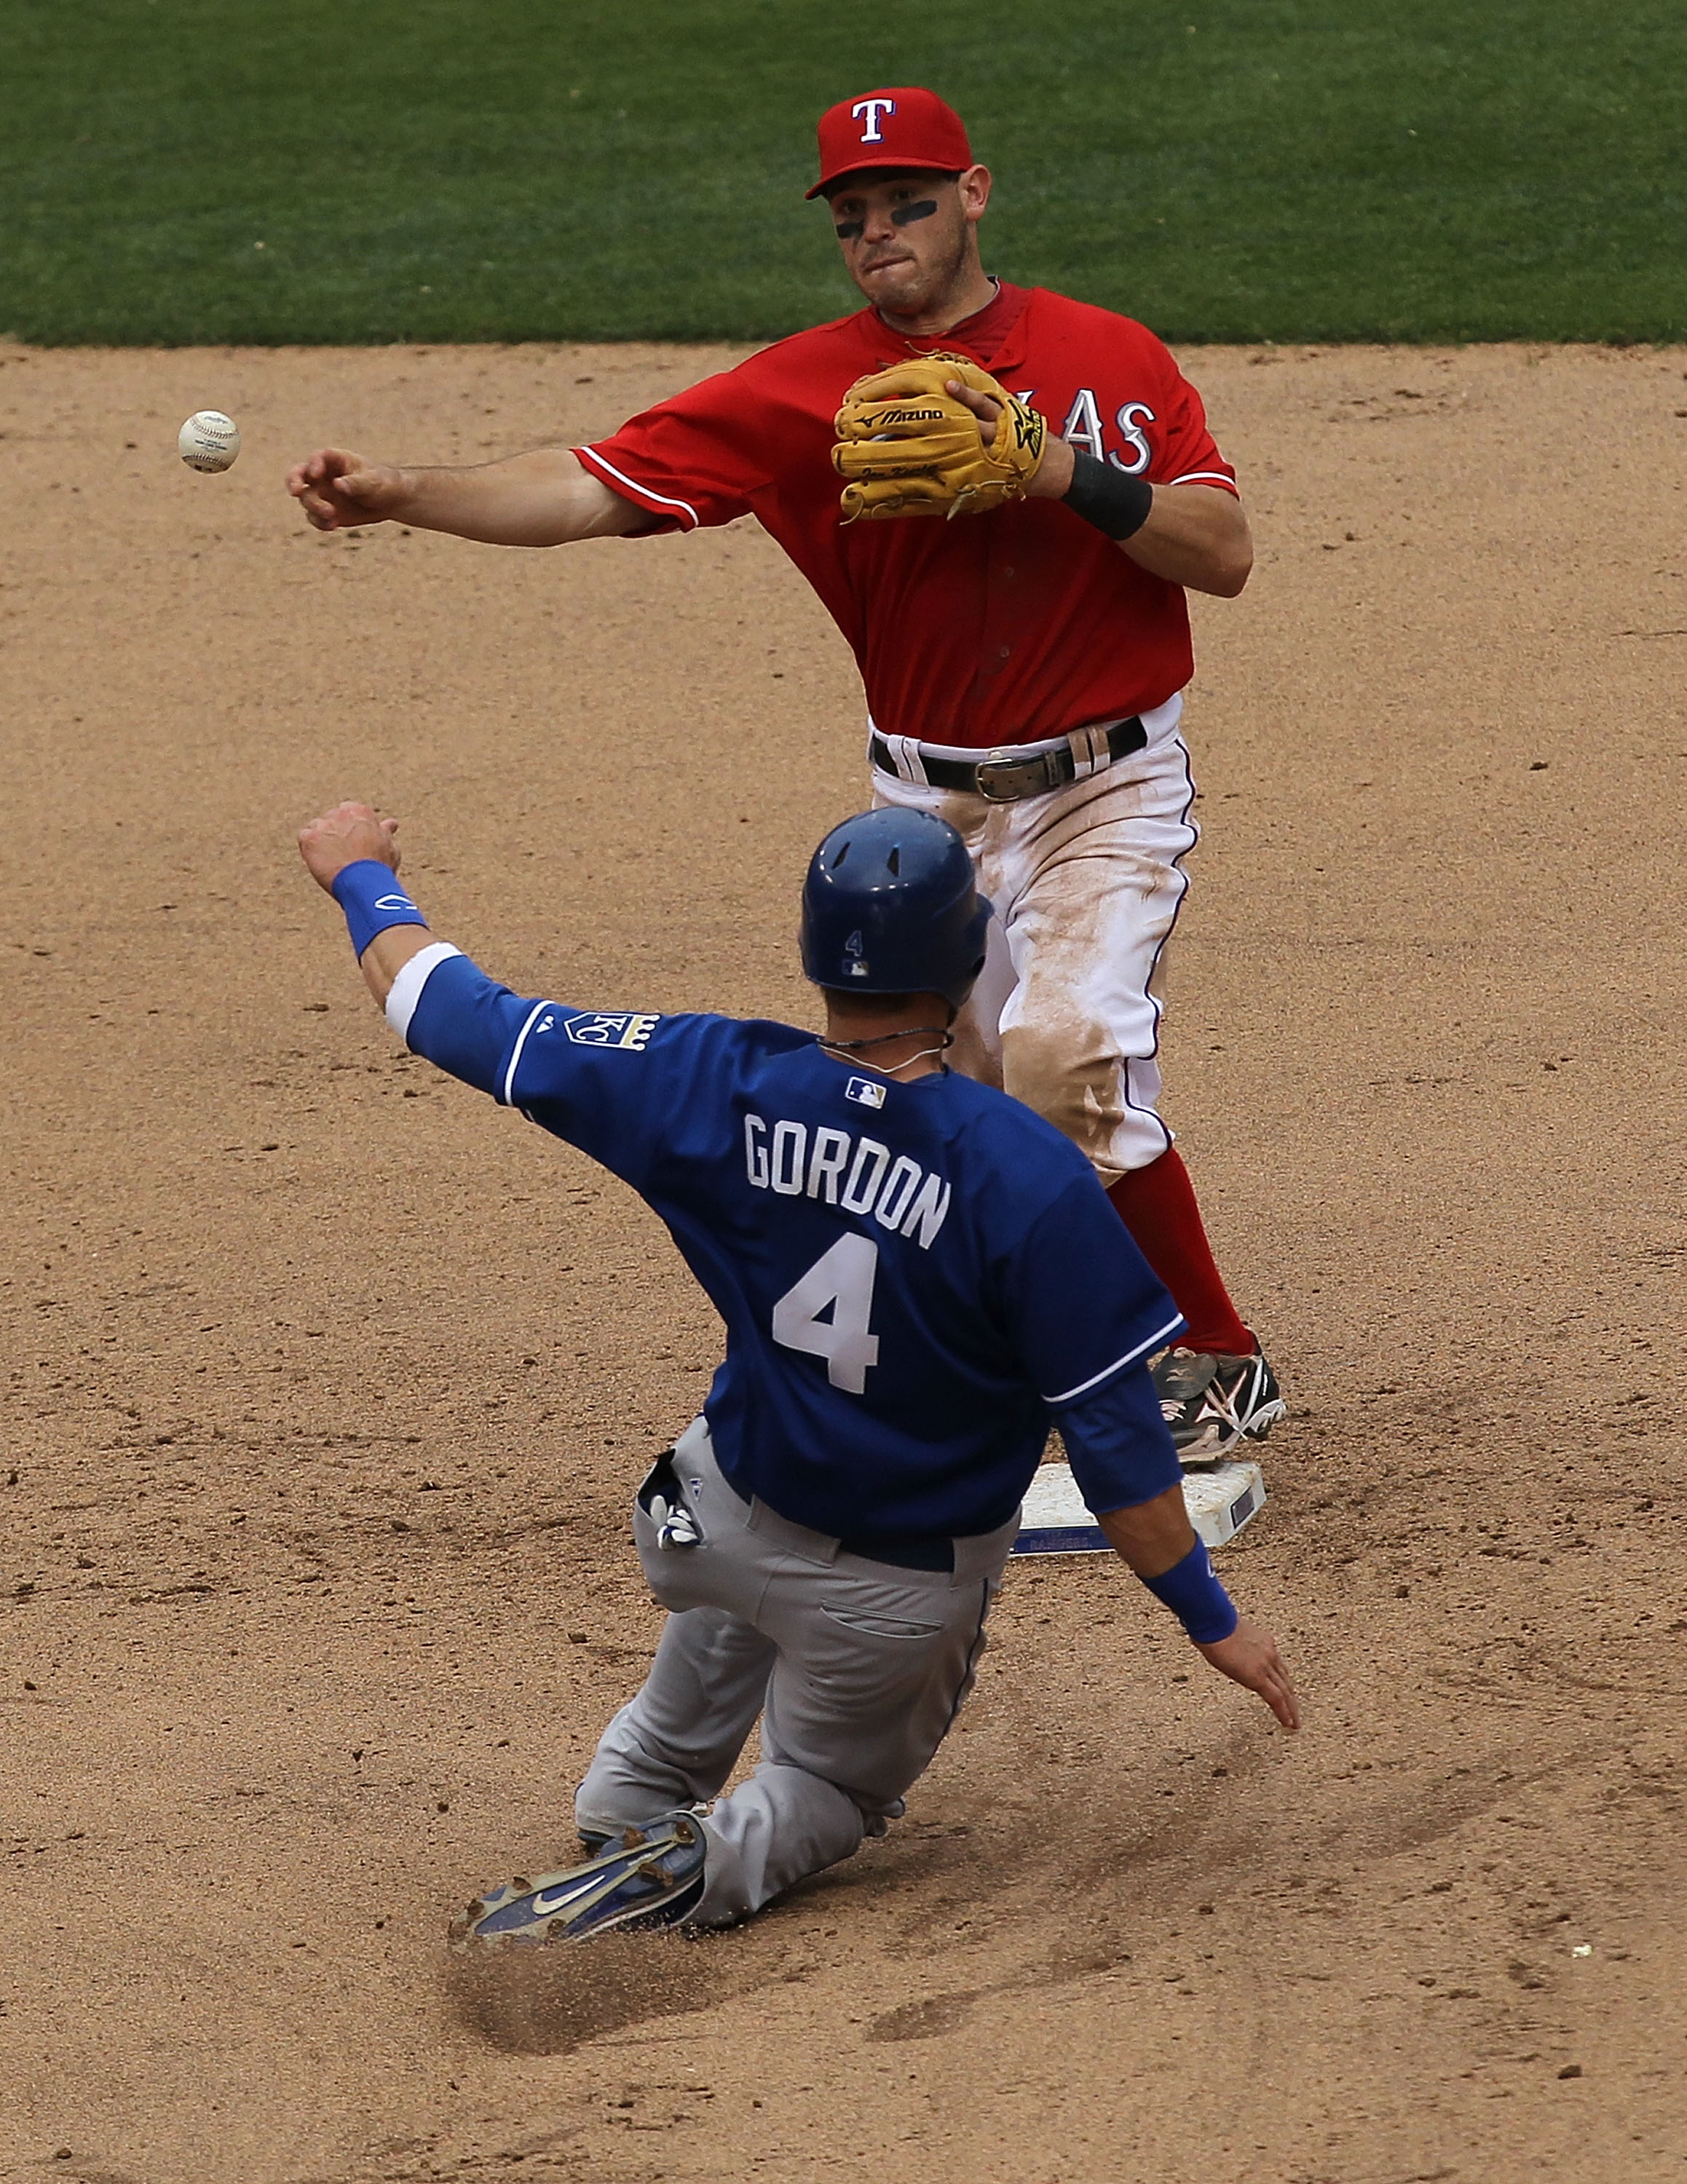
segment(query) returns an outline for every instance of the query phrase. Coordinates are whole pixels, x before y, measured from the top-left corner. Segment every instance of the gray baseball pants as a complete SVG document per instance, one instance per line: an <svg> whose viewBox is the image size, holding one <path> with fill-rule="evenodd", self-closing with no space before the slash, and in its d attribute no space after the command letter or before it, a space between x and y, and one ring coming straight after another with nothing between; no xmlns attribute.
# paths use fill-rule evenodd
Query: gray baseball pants
<svg viewBox="0 0 1687 2184"><path fill-rule="evenodd" d="M954 1572L905 1570L840 1551L838 1542L738 1497L715 1465L707 1424L698 1418L677 1443L674 1462L704 1537L698 1546L660 1550L650 1516L635 1504L635 1540L651 1591L671 1611L645 1685L607 1727L575 1801L579 1827L609 1834L682 1805L717 1799L705 1816L705 1887L694 1916L699 1925L728 1925L749 1915L803 1878L846 1858L903 1808L903 1795L925 1770L971 1688L984 1642L983 1624L1018 1524L955 1543ZM718 1796L760 1715L760 1759L749 1781Z"/></svg>

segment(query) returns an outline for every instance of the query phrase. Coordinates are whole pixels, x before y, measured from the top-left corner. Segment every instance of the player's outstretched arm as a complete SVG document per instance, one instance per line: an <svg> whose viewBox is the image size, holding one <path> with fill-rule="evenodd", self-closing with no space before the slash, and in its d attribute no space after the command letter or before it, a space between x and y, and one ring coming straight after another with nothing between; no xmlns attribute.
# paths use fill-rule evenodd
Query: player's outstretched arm
<svg viewBox="0 0 1687 2184"><path fill-rule="evenodd" d="M404 467L373 462L348 449L320 448L290 471L287 486L313 526L325 532L394 521L483 543L542 548L597 538L623 535L650 521L646 511L613 492L565 448L539 448L483 465L454 468Z"/></svg>
<svg viewBox="0 0 1687 2184"><path fill-rule="evenodd" d="M301 855L314 879L331 895L338 876L354 864L374 861L385 865L396 877L401 859L396 839L398 821L381 818L367 805L348 800L301 829L298 838ZM404 965L433 943L433 937L416 912L415 922L390 926L375 933L359 956L359 965L375 1001L384 1007L395 978Z"/></svg>
<svg viewBox="0 0 1687 2184"><path fill-rule="evenodd" d="M427 928L418 906L398 881L397 823L361 803L346 801L299 831L299 851L314 879L338 904L366 983L395 1033L413 1054L584 1150L600 1164L639 1187L683 1086L694 1083L695 1037L719 1020L668 1018L665 1025L677 1038L664 1039L658 1014L621 1011L604 1015L514 993ZM644 1053L654 1035L668 1057L664 1072L645 1070L643 1097L625 1074L626 1053Z"/></svg>
<svg viewBox="0 0 1687 2184"><path fill-rule="evenodd" d="M1174 1614L1211 1664L1262 1698L1285 1728L1296 1729L1300 1719L1292 1686L1270 1634L1241 1619L1194 1532L1184 1499L1182 1470L1146 1360L1154 1347L1176 1336L1182 1323L1087 1168L1044 1208L1018 1253L1016 1317L1022 1351L1044 1387L1066 1387L1067 1395L1047 1397L1065 1444L1075 1481L1107 1540L1141 1581ZM1111 1354L1117 1362L1098 1373L1094 1364Z"/></svg>
<svg viewBox="0 0 1687 2184"><path fill-rule="evenodd" d="M1297 1730L1300 1721L1298 1700L1273 1637L1261 1627L1238 1617L1211 1569L1189 1521L1180 1482L1144 1503L1098 1516L1096 1521L1113 1546L1141 1580L1179 1614L1198 1649L1217 1670L1262 1699L1285 1729ZM1234 1623L1226 1635L1206 1636L1208 1615Z"/></svg>
<svg viewBox="0 0 1687 2184"><path fill-rule="evenodd" d="M300 852L312 875L340 906L365 981L393 1028L413 1052L472 1088L509 1105L515 1064L537 1019L541 1036L557 1014L554 1004L517 995L489 976L459 950L434 937L415 903L398 881L397 821L381 818L368 805L347 801L300 830Z"/></svg>

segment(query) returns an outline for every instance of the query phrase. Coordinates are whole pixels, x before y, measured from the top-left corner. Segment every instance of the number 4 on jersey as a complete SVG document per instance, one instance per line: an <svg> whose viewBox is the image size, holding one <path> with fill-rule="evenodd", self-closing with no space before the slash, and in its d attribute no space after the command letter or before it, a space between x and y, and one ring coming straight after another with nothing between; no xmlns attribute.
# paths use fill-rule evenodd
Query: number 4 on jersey
<svg viewBox="0 0 1687 2184"><path fill-rule="evenodd" d="M771 1336L781 1346L825 1358L831 1384L846 1391L862 1395L867 1369L877 1363L880 1340L868 1330L879 1254L876 1244L865 1236L849 1233L827 1251L775 1305L771 1317Z"/></svg>

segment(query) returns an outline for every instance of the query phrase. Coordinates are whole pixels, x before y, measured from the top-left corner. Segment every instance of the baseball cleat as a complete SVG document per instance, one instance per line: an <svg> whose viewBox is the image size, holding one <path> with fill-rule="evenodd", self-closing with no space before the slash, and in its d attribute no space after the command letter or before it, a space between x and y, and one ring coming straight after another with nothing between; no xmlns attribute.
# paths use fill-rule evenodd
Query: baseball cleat
<svg viewBox="0 0 1687 2184"><path fill-rule="evenodd" d="M1242 1357L1197 1352L1178 1348L1162 1352L1150 1369L1162 1411L1180 1460L1187 1465L1217 1462L1244 1440L1262 1440L1287 1412L1278 1383L1263 1354Z"/></svg>
<svg viewBox="0 0 1687 2184"><path fill-rule="evenodd" d="M522 1875L475 1900L449 1930L456 1947L588 1939L609 1930L634 1930L682 1925L703 1893L705 1836L698 1818L690 1811L673 1811L631 1828L571 1868L531 1880Z"/></svg>

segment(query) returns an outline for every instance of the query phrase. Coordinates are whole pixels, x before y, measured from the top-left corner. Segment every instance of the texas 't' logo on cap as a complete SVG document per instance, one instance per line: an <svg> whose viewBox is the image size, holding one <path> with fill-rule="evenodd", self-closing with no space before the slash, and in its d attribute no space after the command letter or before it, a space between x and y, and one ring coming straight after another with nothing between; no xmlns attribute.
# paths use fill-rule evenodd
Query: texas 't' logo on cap
<svg viewBox="0 0 1687 2184"><path fill-rule="evenodd" d="M933 92L920 86L888 87L840 102L821 116L817 125L821 180L805 194L813 198L849 174L880 168L900 168L958 172L975 164L965 127L956 112Z"/></svg>
<svg viewBox="0 0 1687 2184"><path fill-rule="evenodd" d="M897 110L894 100L884 98L870 98L855 103L850 109L852 118L860 119L863 123L860 141L863 145L881 143L883 139L879 120L882 114L894 115Z"/></svg>

